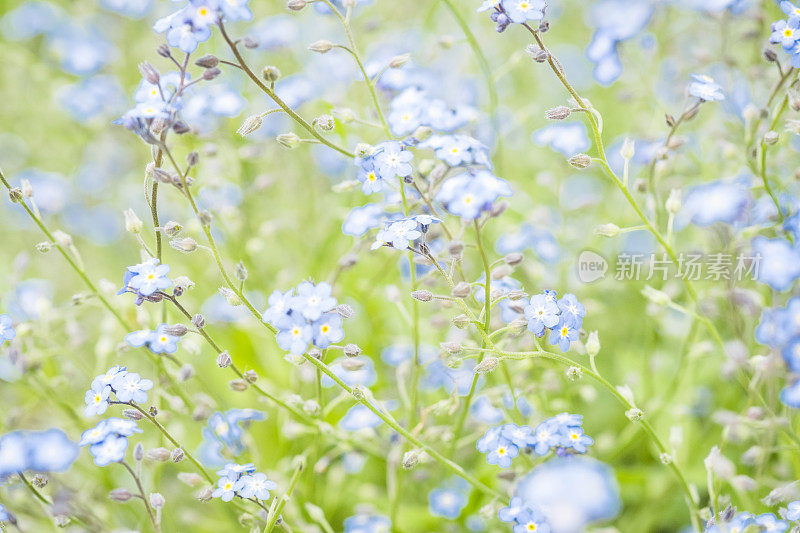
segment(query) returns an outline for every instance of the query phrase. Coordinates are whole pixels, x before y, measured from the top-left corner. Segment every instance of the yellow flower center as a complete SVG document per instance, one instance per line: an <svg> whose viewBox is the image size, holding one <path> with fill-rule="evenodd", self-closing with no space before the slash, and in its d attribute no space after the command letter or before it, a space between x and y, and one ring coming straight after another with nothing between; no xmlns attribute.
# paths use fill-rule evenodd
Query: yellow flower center
<svg viewBox="0 0 800 533"><path fill-rule="evenodd" d="M792 31L792 30L788 28L784 30L784 35L787 37L791 37L793 32Z"/></svg>

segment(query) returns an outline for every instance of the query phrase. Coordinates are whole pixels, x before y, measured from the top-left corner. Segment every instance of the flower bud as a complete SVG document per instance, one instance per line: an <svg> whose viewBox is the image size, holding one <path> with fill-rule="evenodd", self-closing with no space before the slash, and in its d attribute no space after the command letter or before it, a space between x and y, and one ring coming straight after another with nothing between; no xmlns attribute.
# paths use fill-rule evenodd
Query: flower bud
<svg viewBox="0 0 800 533"><path fill-rule="evenodd" d="M139 411L135 409L124 409L122 412L125 417L131 420L137 421L143 419L144 415Z"/></svg>
<svg viewBox="0 0 800 533"><path fill-rule="evenodd" d="M568 163L575 168L582 169L587 168L591 163L591 158L586 154L581 153L572 156L568 159Z"/></svg>
<svg viewBox="0 0 800 533"><path fill-rule="evenodd" d="M406 53L407 54L403 54L395 56L389 61L389 67L395 69L400 68L406 64L410 59L410 54Z"/></svg>
<svg viewBox="0 0 800 533"><path fill-rule="evenodd" d="M184 458L185 457L185 453L183 449L179 447L174 449L173 449L171 453L171 458L172 462L177 463L181 462Z"/></svg>
<svg viewBox="0 0 800 533"><path fill-rule="evenodd" d="M634 422L640 421L643 417L643 413L641 409L635 408L631 408L625 412L626 417L631 421Z"/></svg>
<svg viewBox="0 0 800 533"><path fill-rule="evenodd" d="M310 45L308 49L314 52L322 54L329 52L333 48L333 44L329 41L324 39L315 42Z"/></svg>
<svg viewBox="0 0 800 533"><path fill-rule="evenodd" d="M300 143L301 139L297 135L293 133L285 133L277 136L276 139L279 144L285 148L290 149L296 148Z"/></svg>
<svg viewBox="0 0 800 533"><path fill-rule="evenodd" d="M153 509L160 509L164 507L165 503L165 499L162 494L158 493L151 493L149 496L150 503Z"/></svg>
<svg viewBox="0 0 800 533"><path fill-rule="evenodd" d="M592 357L596 356L599 352L601 347L599 339L598 331L592 331L589 335L585 345L588 354Z"/></svg>
<svg viewBox="0 0 800 533"><path fill-rule="evenodd" d="M353 122L356 118L355 114L353 110L349 108L336 108L332 110L333 116L342 123L347 124Z"/></svg>
<svg viewBox="0 0 800 533"><path fill-rule="evenodd" d="M479 363L474 367L474 372L477 374L484 374L492 372L497 368L499 361L496 357L488 357Z"/></svg>
<svg viewBox="0 0 800 533"><path fill-rule="evenodd" d="M779 139L779 135L777 132L773 131L768 131L764 136L763 140L765 144L770 145L776 144L777 143Z"/></svg>
<svg viewBox="0 0 800 533"><path fill-rule="evenodd" d="M460 344L456 342L444 342L440 343L440 347L447 352L451 354L457 354L461 352L462 348Z"/></svg>
<svg viewBox="0 0 800 533"><path fill-rule="evenodd" d="M261 127L263 121L263 117L259 114L249 116L245 119L237 131L238 134L242 136L246 136L252 133Z"/></svg>
<svg viewBox="0 0 800 533"><path fill-rule="evenodd" d="M109 497L114 501L122 503L129 501L133 497L132 493L128 490L124 488L117 488L109 491Z"/></svg>
<svg viewBox="0 0 800 533"><path fill-rule="evenodd" d="M672 189L667 200L665 204L666 209L669 214L676 214L680 210L682 201L681 198L681 189Z"/></svg>
<svg viewBox="0 0 800 533"><path fill-rule="evenodd" d="M193 239L189 237L179 238L170 240L169 243L172 248L183 253L190 253L195 251L198 247L197 242Z"/></svg>
<svg viewBox="0 0 800 533"><path fill-rule="evenodd" d="M287 3L287 9L294 11L300 11L305 8L307 4L307 0L289 0Z"/></svg>
<svg viewBox="0 0 800 533"><path fill-rule="evenodd" d="M209 54L201 57L195 61L195 65L205 69L217 67L219 63L219 59L215 56L211 54Z"/></svg>
<svg viewBox="0 0 800 533"><path fill-rule="evenodd" d="M510 266L515 266L519 264L523 261L524 257L521 253L517 252L513 252L506 255L503 259L506 264Z"/></svg>
<svg viewBox="0 0 800 533"><path fill-rule="evenodd" d="M192 487L197 486L203 482L202 478L199 474L192 472L181 472L177 474L177 478L182 482Z"/></svg>
<svg viewBox="0 0 800 533"><path fill-rule="evenodd" d="M44 242L37 243L35 246L36 250L40 252L41 253L45 253L49 252L52 248L52 243L44 241Z"/></svg>
<svg viewBox="0 0 800 533"><path fill-rule="evenodd" d="M218 356L216 361L219 368L226 368L232 364L232 360L230 354L226 351L222 351Z"/></svg>
<svg viewBox="0 0 800 533"><path fill-rule="evenodd" d="M411 297L416 300L423 302L427 302L432 300L433 296L432 292L427 290L416 290L411 292Z"/></svg>
<svg viewBox="0 0 800 533"><path fill-rule="evenodd" d="M146 452L145 457L149 460L163 462L169 460L171 455L170 451L166 448L162 447L151 449Z"/></svg>
<svg viewBox="0 0 800 533"><path fill-rule="evenodd" d="M571 108L564 106L557 106L557 107L547 110L545 114L545 118L549 120L563 120L567 118L571 113Z"/></svg>
<svg viewBox="0 0 800 533"><path fill-rule="evenodd" d="M184 336L188 332L188 328L182 324L177 324L173 325L167 326L162 329L168 335L180 337Z"/></svg>
<svg viewBox="0 0 800 533"><path fill-rule="evenodd" d="M353 387L352 387L351 391L352 395L357 401L362 402L365 398L365 393L362 387L358 385Z"/></svg>
<svg viewBox="0 0 800 533"><path fill-rule="evenodd" d="M281 71L277 67L273 65L265 66L262 72L262 78L269 83L273 83L277 81L281 76Z"/></svg>
<svg viewBox="0 0 800 533"><path fill-rule="evenodd" d="M142 460L144 456L144 448L141 442L136 444L134 448L133 455L134 460L138 462Z"/></svg>
<svg viewBox="0 0 800 533"><path fill-rule="evenodd" d="M323 114L315 118L312 122L313 126L323 131L331 131L335 127L335 123L334 119L331 115L327 114Z"/></svg>
<svg viewBox="0 0 800 533"><path fill-rule="evenodd" d="M608 223L595 227L595 234L607 237L614 237L620 233L620 227L613 223Z"/></svg>
<svg viewBox="0 0 800 533"><path fill-rule="evenodd" d="M362 350L357 344L349 343L344 346L343 350L344 354L348 357L356 357L361 354Z"/></svg>
<svg viewBox="0 0 800 533"><path fill-rule="evenodd" d="M242 305L242 301L238 295L232 290L226 287L220 287L219 291L225 298L227 303L232 306L236 307L237 306Z"/></svg>
<svg viewBox="0 0 800 533"><path fill-rule="evenodd" d="M469 295L471 288L469 282L461 281L453 287L452 291L452 295L458 298L465 298Z"/></svg>
<svg viewBox="0 0 800 533"><path fill-rule="evenodd" d="M246 281L248 277L248 273L247 269L241 260L236 266L234 272L237 280L241 282Z"/></svg>
<svg viewBox="0 0 800 533"><path fill-rule="evenodd" d="M258 379L258 374L253 370L246 370L243 375L246 381L250 383L255 383Z"/></svg>
<svg viewBox="0 0 800 533"><path fill-rule="evenodd" d="M548 60L550 56L547 51L536 46L530 43L526 48L526 52L538 63L543 63Z"/></svg>
<svg viewBox="0 0 800 533"><path fill-rule="evenodd" d="M234 379L229 382L229 387L231 390L239 392L247 390L248 386L247 380L239 379Z"/></svg>
<svg viewBox="0 0 800 533"><path fill-rule="evenodd" d="M345 304L338 304L334 309L343 319L347 319L351 318L354 314L354 310L349 305Z"/></svg>
<svg viewBox="0 0 800 533"><path fill-rule="evenodd" d="M148 82L154 85L158 85L160 77L158 71L153 65L146 61L139 63L138 68L143 78Z"/></svg>
<svg viewBox="0 0 800 533"><path fill-rule="evenodd" d="M647 285L641 291L644 297L654 303L658 305L666 305L670 303L671 299L668 294L664 292Z"/></svg>
<svg viewBox="0 0 800 533"><path fill-rule="evenodd" d="M17 203L21 203L23 200L23 194L21 189L17 187L14 187L9 190L9 197L12 202Z"/></svg>
<svg viewBox="0 0 800 533"><path fill-rule="evenodd" d="M468 326L470 322L468 317L464 313L453 318L452 321L457 328L462 329Z"/></svg>
<svg viewBox="0 0 800 533"><path fill-rule="evenodd" d="M406 451L403 456L401 464L404 470L411 470L418 465L419 461L419 454L416 450Z"/></svg>
<svg viewBox="0 0 800 533"><path fill-rule="evenodd" d="M635 142L631 139L626 137L620 150L620 155L626 160L631 160L635 153Z"/></svg>
<svg viewBox="0 0 800 533"><path fill-rule="evenodd" d="M132 209L126 209L124 212L126 232L127 231L132 234L137 234L141 233L143 226L142 220L140 220Z"/></svg>
<svg viewBox="0 0 800 533"><path fill-rule="evenodd" d="M576 366L571 366L566 369L565 374L568 380L573 382L579 380L582 376L583 372L581 368Z"/></svg>
<svg viewBox="0 0 800 533"><path fill-rule="evenodd" d="M201 329L205 326L206 322L204 317L200 314L196 314L192 316L191 322L196 328Z"/></svg>
<svg viewBox="0 0 800 533"><path fill-rule="evenodd" d="M361 369L366 365L363 359L348 358L341 361L341 365L345 370L350 371L357 371Z"/></svg>

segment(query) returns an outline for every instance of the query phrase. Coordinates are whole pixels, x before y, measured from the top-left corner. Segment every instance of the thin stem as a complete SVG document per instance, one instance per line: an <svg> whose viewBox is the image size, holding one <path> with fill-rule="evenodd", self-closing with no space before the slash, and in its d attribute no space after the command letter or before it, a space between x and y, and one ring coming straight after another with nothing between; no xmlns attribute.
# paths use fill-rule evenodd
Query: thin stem
<svg viewBox="0 0 800 533"><path fill-rule="evenodd" d="M226 31L223 22L219 19L218 24L220 32L237 60L239 68L244 71L253 82L291 117L314 137L323 144L341 153L349 158L353 158L356 156L347 150L331 142L317 132L314 127L301 117L293 110L271 89L264 84L259 78L249 67L244 60L235 43L231 40Z"/></svg>
<svg viewBox="0 0 800 533"><path fill-rule="evenodd" d="M126 468L133 478L137 486L140 497L144 503L148 515L156 533L160 533L161 529L160 525L154 514L150 504L149 499L145 493L139 476L124 460L119 463Z"/></svg>
<svg viewBox="0 0 800 533"><path fill-rule="evenodd" d="M264 533L270 533L277 522L286 504L289 500L299 479L300 475L304 469L306 460L305 456L296 457L297 463L293 475L284 494L279 500L276 497L277 505L269 509L269 520L264 529Z"/></svg>

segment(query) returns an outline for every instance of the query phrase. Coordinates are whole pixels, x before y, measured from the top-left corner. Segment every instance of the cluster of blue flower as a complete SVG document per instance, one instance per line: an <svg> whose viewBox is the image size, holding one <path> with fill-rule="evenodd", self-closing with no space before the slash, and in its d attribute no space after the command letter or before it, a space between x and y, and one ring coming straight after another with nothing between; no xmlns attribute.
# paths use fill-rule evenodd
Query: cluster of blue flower
<svg viewBox="0 0 800 533"><path fill-rule="evenodd" d="M503 32L511 23L525 24L529 21L539 21L544 18L547 2L544 0L484 0L482 4L477 11L482 12L491 10L490 16L492 21L496 23L496 28L499 33Z"/></svg>
<svg viewBox="0 0 800 533"><path fill-rule="evenodd" d="M372 250L385 246L401 250L405 250L425 235L432 224L442 222L437 218L427 215L417 215L412 217L390 219L384 222L382 227L376 235L376 239L371 246Z"/></svg>
<svg viewBox="0 0 800 533"><path fill-rule="evenodd" d="M556 454L562 456L571 453L585 453L588 446L593 444L593 439L584 433L582 427L582 416L573 414L561 413L542 422L533 429L529 426L518 426L514 424L506 424L489 428L477 443L477 449L486 455L487 462L505 468L510 468L513 458L517 456L521 450L531 449L533 453L542 456L547 455L551 450L555 450Z"/></svg>
<svg viewBox="0 0 800 533"><path fill-rule="evenodd" d="M360 513L346 518L343 523L344 533L389 533L391 529L391 522L389 518L383 515L375 514Z"/></svg>
<svg viewBox="0 0 800 533"><path fill-rule="evenodd" d="M212 497L219 498L225 502L230 502L236 496L245 499L253 499L261 501L269 500L269 491L277 488L278 484L268 479L267 475L257 472L254 463L243 464L229 463L216 473L220 478L217 483L217 488L212 492Z"/></svg>
<svg viewBox="0 0 800 533"><path fill-rule="evenodd" d="M13 322L10 316L6 314L2 314L0 317L0 345L2 345L7 341L13 340L16 336L16 331L13 326Z"/></svg>
<svg viewBox="0 0 800 533"><path fill-rule="evenodd" d="M783 19L772 23L771 27L772 31L770 38L770 42L774 44L780 44L785 53L790 54L792 66L796 68L800 67L800 7L789 1L780 1L780 9L787 15L787 19Z"/></svg>
<svg viewBox="0 0 800 533"><path fill-rule="evenodd" d="M106 466L112 463L123 461L129 444L129 439L133 434L142 432L135 421L112 417L100 421L96 426L83 432L79 444L81 446L89 446L89 452L93 457L96 465L102 467Z"/></svg>
<svg viewBox="0 0 800 533"><path fill-rule="evenodd" d="M343 317L337 310L337 300L332 295L332 286L324 281L317 284L307 281L299 284L296 290L292 289L285 292L275 290L268 299L268 307L263 314L263 320L278 329L276 339L280 347L293 355L303 355L311 342L319 349L327 349L331 344L341 341L344 337L344 331L342 327Z"/></svg>
<svg viewBox="0 0 800 533"><path fill-rule="evenodd" d="M230 409L224 412L215 412L210 416L206 425L201 431L203 439L198 449L199 458L205 464L215 466L222 466L226 461L223 454L239 455L246 449L243 441L244 429L241 425L254 421L262 421L267 417L263 412L252 409Z"/></svg>
<svg viewBox="0 0 800 533"><path fill-rule="evenodd" d="M790 527L790 522L800 520L800 501L795 501L788 504L788 508L782 511L784 519L779 518L772 513L764 513L757 515L747 512L739 512L734 514L727 520L711 520L707 522L704 529L704 533L722 533L740 531L758 531L766 533L784 533L788 531Z"/></svg>
<svg viewBox="0 0 800 533"><path fill-rule="evenodd" d="M393 98L390 103L390 110L387 120L392 131L395 135L402 136L409 135L421 127L428 127L435 131L446 132L452 132L466 124L475 117L476 113L473 107L462 105L452 106L443 100L432 96L427 90L416 85L406 87ZM393 83L390 88L397 88L401 84Z"/></svg>
<svg viewBox="0 0 800 533"><path fill-rule="evenodd" d="M220 21L252 20L252 13L247 5L250 0L190 0L179 10L158 20L152 28L158 33L166 33L166 38L169 45L178 48L187 54L195 51L199 43L208 40L211 35L211 27Z"/></svg>
<svg viewBox="0 0 800 533"><path fill-rule="evenodd" d="M111 392L115 394L117 401L125 403L133 402L140 404L146 402L148 397L146 391L153 387L153 382L148 379L142 379L138 373L128 373L126 367L114 365L106 372L95 377L91 384L91 388L85 392L85 411L86 416L100 415L106 412L109 405Z"/></svg>
<svg viewBox="0 0 800 533"><path fill-rule="evenodd" d="M137 348L145 346L154 353L163 353L170 354L175 353L181 337L169 334L169 325L165 324L161 324L154 330L138 330L130 333L125 336L125 341L131 346Z"/></svg>
<svg viewBox="0 0 800 533"><path fill-rule="evenodd" d="M784 307L767 308L763 310L759 323L755 330L755 338L757 342L775 349L779 350L790 371L800 375L800 297L792 297ZM800 409L800 379L782 390L780 396L783 403L791 407Z"/></svg>
<svg viewBox="0 0 800 533"><path fill-rule="evenodd" d="M371 147L365 147L363 155L354 159L354 163L358 168L357 178L362 184L362 191L366 194L382 191L386 187L391 187L387 183L397 177L403 178L411 175L412 169L410 162L414 155L408 150L406 145L397 141L387 141Z"/></svg>
<svg viewBox="0 0 800 533"><path fill-rule="evenodd" d="M541 294L532 296L524 311L528 329L538 337L542 337L548 329L550 330L549 341L551 345L558 345L562 352L568 351L572 341L578 340L579 333L586 310L574 294L568 293L558 300L555 290L546 290Z"/></svg>
<svg viewBox="0 0 800 533"><path fill-rule="evenodd" d="M78 456L78 447L61 429L50 429L43 431L13 431L0 437L0 480L10 475L27 471L40 472L66 472Z"/></svg>
<svg viewBox="0 0 800 533"><path fill-rule="evenodd" d="M510 501L508 506L500 509L498 512L498 518L503 522L513 524L513 533L519 533L533 532L538 533L550 533L551 529L545 517L540 510L533 508L521 497L515 496Z"/></svg>
<svg viewBox="0 0 800 533"><path fill-rule="evenodd" d="M444 182L435 197L437 201L441 202L450 213L469 220L477 219L484 213L492 209L494 203L501 197L507 197L513 194L510 184L505 180L494 175L491 171L484 169L475 169L471 168L464 172L449 178Z"/></svg>

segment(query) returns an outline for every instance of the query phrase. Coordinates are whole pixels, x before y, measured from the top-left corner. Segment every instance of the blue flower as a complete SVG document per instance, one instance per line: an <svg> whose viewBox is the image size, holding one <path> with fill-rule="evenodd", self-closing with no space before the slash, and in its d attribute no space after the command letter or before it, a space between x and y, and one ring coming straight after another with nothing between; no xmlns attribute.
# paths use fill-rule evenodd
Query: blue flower
<svg viewBox="0 0 800 533"><path fill-rule="evenodd" d="M797 381L781 390L780 396L781 402L791 408L800 409L800 381Z"/></svg>
<svg viewBox="0 0 800 533"><path fill-rule="evenodd" d="M409 161L413 160L413 155L410 151L406 150L400 142L394 141L389 141L380 144L376 147L376 151L372 157L374 167L382 179L388 180L397 177L405 177L410 175L412 171L412 167Z"/></svg>
<svg viewBox="0 0 800 533"><path fill-rule="evenodd" d="M379 228L386 212L379 205L370 203L360 207L353 208L347 216L343 223L342 228L343 234L358 237L362 236L371 229Z"/></svg>
<svg viewBox="0 0 800 533"><path fill-rule="evenodd" d="M516 524L513 528L513 533L528 533L532 532L539 533L550 533L551 529L542 513L536 510L527 508L516 517Z"/></svg>
<svg viewBox="0 0 800 533"><path fill-rule="evenodd" d="M234 463L227 463L224 467L216 472L217 475L235 481L239 479L242 475L255 473L256 469L253 463L240 464Z"/></svg>
<svg viewBox="0 0 800 533"><path fill-rule="evenodd" d="M784 346L789 340L796 329L792 327L789 321L787 313L785 308L765 308L762 312L759 322L755 330L755 339L758 343L772 347L777 348Z"/></svg>
<svg viewBox="0 0 800 533"><path fill-rule="evenodd" d="M124 279L124 288L119 292L124 292L129 289L133 289L141 296L149 296L159 290L168 288L172 286L172 282L167 276L170 270L169 265L159 265L159 261L155 258L139 264L127 267L126 273Z"/></svg>
<svg viewBox="0 0 800 533"><path fill-rule="evenodd" d="M578 340L579 334L578 330L566 317L562 315L557 325L551 332L549 336L549 341L551 345L558 345L562 352L565 352L569 350L571 342Z"/></svg>
<svg viewBox="0 0 800 533"><path fill-rule="evenodd" d="M362 513L346 518L343 523L344 533L390 533L391 521L387 516Z"/></svg>
<svg viewBox="0 0 800 533"><path fill-rule="evenodd" d="M252 13L247 5L250 0L221 0L219 3L219 7L225 20L230 21L242 20L247 21L251 20L253 17Z"/></svg>
<svg viewBox="0 0 800 533"><path fill-rule="evenodd" d="M382 246L386 246L401 250L408 248L412 242L420 238L423 234L419 227L419 223L414 218L406 218L389 222L377 233L375 242L371 245L371 249L376 249Z"/></svg>
<svg viewBox="0 0 800 533"><path fill-rule="evenodd" d="M488 148L484 145L473 138L465 135L456 134L454 135L434 135L425 141L419 144L420 147L430 148L434 149L435 156L439 159L445 161L449 166L453 167L473 164L486 166L488 168L492 167L488 154Z"/></svg>
<svg viewBox="0 0 800 533"><path fill-rule="evenodd" d="M574 294L568 293L558 300L557 304L563 318L575 328L581 328L583 318L586 314L586 308L579 302Z"/></svg>
<svg viewBox="0 0 800 533"><path fill-rule="evenodd" d="M194 52L197 48L199 43L208 40L212 34L209 25L197 25L196 20L204 20L204 16L200 9L194 10L190 9L190 5L180 10L157 21L152 28L158 33L162 33L166 32L167 43L171 46L176 47L187 54Z"/></svg>
<svg viewBox="0 0 800 533"><path fill-rule="evenodd" d="M752 249L757 261L757 281L769 285L772 289L782 292L788 290L800 275L800 252L786 240L781 238L769 239L763 236L759 236L752 240Z"/></svg>
<svg viewBox="0 0 800 533"><path fill-rule="evenodd" d="M0 522L7 522L12 524L16 524L16 518L4 505L0 504Z"/></svg>
<svg viewBox="0 0 800 533"><path fill-rule="evenodd" d="M348 410L343 418L339 422L339 427L348 431L358 431L364 429L374 429L381 425L383 422L375 413L365 406L361 404L356 404Z"/></svg>
<svg viewBox="0 0 800 533"><path fill-rule="evenodd" d="M380 175L375 167L373 162L371 160L363 162L357 173L357 178L362 184L362 192L365 194L370 194L382 191L386 183Z"/></svg>
<svg viewBox="0 0 800 533"><path fill-rule="evenodd" d="M518 516L520 516L527 508L522 498L518 497L512 497L508 506L498 510L498 518L503 522L514 522Z"/></svg>
<svg viewBox="0 0 800 533"><path fill-rule="evenodd" d="M706 75L692 74L693 81L690 84L688 90L690 95L698 98L702 101L718 101L726 99L721 86L716 83L711 77Z"/></svg>
<svg viewBox="0 0 800 533"><path fill-rule="evenodd" d="M534 431L532 446L534 452L538 455L545 455L549 453L550 449L558 445L560 441L559 427L551 418L539 424L538 424Z"/></svg>
<svg viewBox="0 0 800 533"><path fill-rule="evenodd" d="M781 44L785 52L792 52L798 40L800 40L800 18L792 17L787 20L781 20L773 23L771 27L773 32L770 37L770 42L774 44Z"/></svg>
<svg viewBox="0 0 800 533"><path fill-rule="evenodd" d="M559 323L559 307L557 303L543 294L531 296L529 304L524 308L524 313L529 331L540 337L544 335L545 328L553 328Z"/></svg>
<svg viewBox="0 0 800 533"><path fill-rule="evenodd" d="M793 521L800 520L800 501L792 501L787 505L787 509L784 517L788 520Z"/></svg>
<svg viewBox="0 0 800 533"><path fill-rule="evenodd" d="M224 502L229 502L235 497L235 488L237 481L233 480L230 477L226 476L220 478L218 481L217 487L212 493L212 497L219 498Z"/></svg>
<svg viewBox="0 0 800 533"><path fill-rule="evenodd" d="M586 126L581 122L569 122L567 123L558 123L552 124L533 133L532 138L535 143L542 146L547 146L567 157L569 157L579 152L584 152L590 148L591 143L588 137Z"/></svg>
<svg viewBox="0 0 800 533"><path fill-rule="evenodd" d="M530 20L538 21L543 19L545 10L547 5L545 0L502 0L500 3L503 8L512 22L520 24Z"/></svg>
<svg viewBox="0 0 800 533"><path fill-rule="evenodd" d="M118 435L113 434L107 436L99 443L91 445L89 449L90 453L93 457L96 465L102 467L115 462L120 462L124 459L129 442L128 438Z"/></svg>
<svg viewBox="0 0 800 533"><path fill-rule="evenodd" d="M533 430L527 425L519 426L515 424L506 424L501 427L501 436L511 442L521 450L534 444Z"/></svg>
<svg viewBox="0 0 800 533"><path fill-rule="evenodd" d="M438 488L431 491L428 496L429 508L431 514L435 516L440 516L452 520L458 518L467 503L467 498L465 493L457 487L447 487L443 488Z"/></svg>
<svg viewBox="0 0 800 533"><path fill-rule="evenodd" d="M112 386L116 395L118 400L122 402L129 402L142 403L146 402L148 396L146 392L153 387L153 382L148 379L142 379L138 373L127 373L117 375L112 382Z"/></svg>
<svg viewBox="0 0 800 533"><path fill-rule="evenodd" d="M112 390L109 385L98 385L85 392L85 402L86 406L84 412L86 416L100 415L106 412L109 405L108 399Z"/></svg>
<svg viewBox="0 0 800 533"><path fill-rule="evenodd" d="M255 473L253 474L243 475L236 483L235 488L236 492L243 498L255 498L264 501L269 499L269 491L277 488L278 484L268 479L266 475L262 473Z"/></svg>
<svg viewBox="0 0 800 533"><path fill-rule="evenodd" d="M78 446L68 438L62 430L56 428L43 431L14 431L0 437L0 479L9 475L30 470L38 472L66 472L78 456Z"/></svg>
<svg viewBox="0 0 800 533"><path fill-rule="evenodd" d="M565 430L560 445L565 448L570 448L579 453L585 453L588 445L589 446L593 444L594 440L583 432L582 428L578 427L573 427Z"/></svg>
<svg viewBox="0 0 800 533"><path fill-rule="evenodd" d="M495 201L501 197L507 197L513 194L510 184L506 181L494 175L489 171L482 169L459 174L446 180L435 197L436 200L443 203L449 212L467 219L476 219L484 212L490 209Z"/></svg>
<svg viewBox="0 0 800 533"><path fill-rule="evenodd" d="M266 322L277 327L287 318L291 308L292 301L294 297L294 289L283 292L276 290L271 294L268 300L268 307L262 315L262 319Z"/></svg>
<svg viewBox="0 0 800 533"><path fill-rule="evenodd" d="M120 374L126 373L127 367L123 366L115 365L108 369L105 373L99 375L94 378L91 384L91 389L94 390L99 387L102 387L107 385L111 385L112 381Z"/></svg>
<svg viewBox="0 0 800 533"><path fill-rule="evenodd" d="M718 222L732 224L743 221L746 217L748 208L752 201L749 187L736 180L732 181L717 180L691 188L686 195L680 212L680 216L699 226L709 226Z"/></svg>
<svg viewBox="0 0 800 533"><path fill-rule="evenodd" d="M306 350L313 337L313 329L300 314L292 314L288 320L283 324L276 336L276 341L280 347L294 355L302 355Z"/></svg>
<svg viewBox="0 0 800 533"><path fill-rule="evenodd" d="M160 324L155 331L147 330L141 330L135 331L125 336L125 341L133 347L139 347L146 346L154 353L165 353L169 354L177 352L177 347L181 337L171 335L166 332L167 324Z"/></svg>
<svg viewBox="0 0 800 533"><path fill-rule="evenodd" d="M0 346L6 342L14 339L16 335L16 332L12 324L12 320L10 316L6 314L2 314L4 315L0 315Z"/></svg>
<svg viewBox="0 0 800 533"><path fill-rule="evenodd" d="M754 522L757 525L762 528L762 533L783 533L789 529L789 523L784 520L780 520L773 513L764 513L755 517Z"/></svg>
<svg viewBox="0 0 800 533"><path fill-rule="evenodd" d="M479 396L473 403L470 409L470 414L476 419L483 422L491 424L495 424L499 422L503 419L503 411L493 406L490 401L486 396Z"/></svg>
<svg viewBox="0 0 800 533"><path fill-rule="evenodd" d="M301 313L307 320L314 321L319 319L323 313L330 311L337 305L336 299L331 296L332 292L332 286L325 282L321 282L315 285L311 282L303 282L297 288L297 294L291 301L292 310Z"/></svg>

